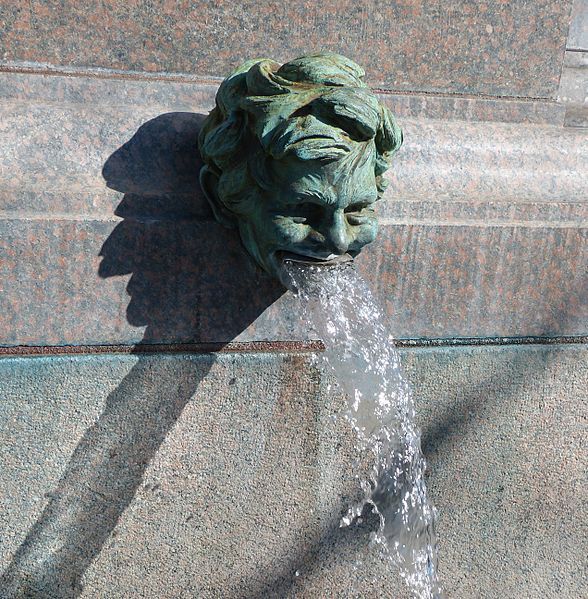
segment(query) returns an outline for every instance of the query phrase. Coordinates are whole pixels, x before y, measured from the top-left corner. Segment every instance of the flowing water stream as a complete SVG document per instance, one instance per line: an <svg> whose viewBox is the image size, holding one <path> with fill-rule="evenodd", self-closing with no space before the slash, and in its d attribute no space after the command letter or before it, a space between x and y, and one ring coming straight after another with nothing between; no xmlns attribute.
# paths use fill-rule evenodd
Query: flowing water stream
<svg viewBox="0 0 588 599"><path fill-rule="evenodd" d="M372 535L372 545L378 548L384 558L394 563L417 599L436 599L442 597L437 575L437 551L434 530L435 510L428 498L424 477L425 463L420 447L420 435L415 423L415 411L411 391L401 372L398 354L384 322L383 315L364 280L357 274L352 262L329 267L286 261L283 268L283 282L297 293L302 317L326 345L324 356L337 381L349 398L345 416L357 434L358 461L368 455L371 465L369 476L361 484L364 499L356 505L352 505L340 525L349 527L360 515L368 503L380 518L379 530Z"/></svg>

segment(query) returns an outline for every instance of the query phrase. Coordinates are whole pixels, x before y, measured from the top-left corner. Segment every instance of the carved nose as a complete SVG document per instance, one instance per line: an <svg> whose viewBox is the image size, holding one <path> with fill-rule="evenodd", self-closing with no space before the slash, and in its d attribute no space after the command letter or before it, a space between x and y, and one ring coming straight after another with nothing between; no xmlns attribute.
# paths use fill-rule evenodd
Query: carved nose
<svg viewBox="0 0 588 599"><path fill-rule="evenodd" d="M344 254L348 249L350 242L347 226L343 210L336 210L333 214L332 219L327 228L325 237L328 244L337 254Z"/></svg>

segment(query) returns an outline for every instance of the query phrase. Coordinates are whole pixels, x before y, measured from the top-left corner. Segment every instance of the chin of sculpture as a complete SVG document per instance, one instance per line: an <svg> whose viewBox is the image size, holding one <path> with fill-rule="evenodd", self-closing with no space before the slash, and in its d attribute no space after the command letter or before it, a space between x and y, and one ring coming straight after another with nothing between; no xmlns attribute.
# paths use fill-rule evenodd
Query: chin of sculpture
<svg viewBox="0 0 588 599"><path fill-rule="evenodd" d="M216 105L204 122L199 139L199 146L204 163L200 175L201 186L217 220L225 226L237 228L245 248L263 269L278 278L281 263L285 258L325 264L355 257L365 245L374 240L378 228L373 204L380 199L385 187L383 176L391 157L402 144L402 134L392 116L363 81L364 71L356 64L343 56L328 53L302 57L282 65L267 59L247 61L222 82L216 97Z"/></svg>

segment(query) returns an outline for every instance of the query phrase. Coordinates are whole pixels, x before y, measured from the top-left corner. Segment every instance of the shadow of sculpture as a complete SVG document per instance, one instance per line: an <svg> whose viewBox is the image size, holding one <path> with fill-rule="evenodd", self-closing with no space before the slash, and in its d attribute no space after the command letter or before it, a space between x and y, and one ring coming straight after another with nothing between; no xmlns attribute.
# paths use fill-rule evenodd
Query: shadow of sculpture
<svg viewBox="0 0 588 599"><path fill-rule="evenodd" d="M428 472L434 471L439 461L443 461L452 445L458 444L465 431L475 429L484 418L495 418L497 414L506 413L513 410L517 404L525 400L524 388L537 383L554 357L553 348L549 345L535 346L534 359L529 356L530 347L520 344L507 346L510 350L508 362L504 362L504 370L488 369L488 362L482 361L471 367L475 374L470 373L471 378L476 381L475 385L450 386L445 392L444 408L435 414L435 418L429 420L422 432L421 445L428 464ZM506 348L498 346L493 350L504 352Z"/></svg>
<svg viewBox="0 0 588 599"><path fill-rule="evenodd" d="M179 355L174 361L157 359L144 353L155 343L178 342L220 345L235 338L285 291L281 286L256 268L241 247L237 235L220 227L213 220L198 187L199 160L196 142L203 115L169 112L142 125L131 140L112 154L102 170L108 186L125 194L115 213L124 219L117 225L101 248L100 278L131 275L127 288L130 298L126 317L133 326L146 326L142 342L134 348L138 360L118 387L107 397L102 415L83 435L45 509L29 532L0 581L1 597L77 597L81 591L81 580L137 491L147 466L214 362L212 353L198 362Z"/></svg>

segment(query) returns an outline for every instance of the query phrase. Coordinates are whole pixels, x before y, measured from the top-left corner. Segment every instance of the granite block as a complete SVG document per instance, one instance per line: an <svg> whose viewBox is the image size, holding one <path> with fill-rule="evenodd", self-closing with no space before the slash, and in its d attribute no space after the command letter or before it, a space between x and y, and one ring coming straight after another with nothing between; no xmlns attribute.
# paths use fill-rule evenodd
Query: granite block
<svg viewBox="0 0 588 599"><path fill-rule="evenodd" d="M181 83L167 97L162 89L141 83L11 75L2 102L4 118L0 124L0 220L4 293L0 300L0 342L5 345L166 343L304 339L309 335L298 324L292 297L254 268L245 256L235 235L215 224L196 182L200 163L195 143L204 112L189 111L190 85ZM379 207L382 226L380 241L358 258L358 266L371 282L394 321L394 332L400 337L586 334L586 178L588 147L584 133L550 126L402 119L406 141L391 170L388 190ZM192 109L204 111L213 94L204 89ZM44 80L52 94L43 101Z"/></svg>
<svg viewBox="0 0 588 599"><path fill-rule="evenodd" d="M559 96L559 101L565 109L564 125L568 127L588 127L588 52L567 51L565 56L564 65L560 81Z"/></svg>
<svg viewBox="0 0 588 599"><path fill-rule="evenodd" d="M162 343L223 343L234 341L308 339L311 334L298 319L295 298L266 275L257 270L241 248L237 237L213 222L142 221L127 218L117 225L99 221L35 220L0 221L2 276L6 288L0 299L0 338L3 345L28 345ZM433 225L384 225L378 240L357 259L357 267L368 281L391 319L393 333L400 338L584 335L588 333L587 229L556 227Z"/></svg>
<svg viewBox="0 0 588 599"><path fill-rule="evenodd" d="M568 30L571 1L521 0L494 3L457 0L449 4L419 0L385 3L375 0L360 3L344 0L310 3L298 0L287 3L270 0L243 3L224 0L151 3L107 1L85 5L68 1L25 2L21 0L1 6L0 18L5 28L0 43L0 56L4 62L19 61L143 71L182 72L222 77L244 60L257 56L269 56L282 62L313 51L328 50L342 53L366 66L368 81L375 87L404 91L482 94L519 97L553 98L557 90L561 60Z"/></svg>
<svg viewBox="0 0 588 599"><path fill-rule="evenodd" d="M201 215L203 201L197 183L200 161L196 147L199 127L210 105L194 106L194 112L156 105L118 104L115 97L109 103L42 101L24 102L16 96L3 103L3 119L0 125L0 209L28 213L55 212L63 214L111 215L116 197L110 190L144 195L179 196ZM586 197L586 183L583 174L588 166L588 143L583 133L554 127L518 124L428 120L403 118L401 122L405 135L405 144L395 159L388 175L391 185L386 199L438 198L443 201L467 199L472 202L582 202Z"/></svg>
<svg viewBox="0 0 588 599"><path fill-rule="evenodd" d="M289 353L152 356L70 356L34 358L0 358L0 373L4 389L0 421L0 514L4 532L0 552L1 597L111 597L115 598L230 597L377 597L399 599L408 596L394 572L366 547L377 522L366 512L363 525L341 530L338 518L358 492L352 434L341 415L346 401L319 369L313 355ZM586 555L586 456L581 446L586 433L587 346L551 346L415 349L401 351L404 368L415 392L428 464L428 484L439 511L440 573L447 596L463 599L506 597L581 597L584 586L580 569Z"/></svg>
<svg viewBox="0 0 588 599"><path fill-rule="evenodd" d="M560 83L558 98L560 102L568 105L573 104L588 107L588 52L573 52L567 51L565 57Z"/></svg>
<svg viewBox="0 0 588 599"><path fill-rule="evenodd" d="M565 126L570 127L584 128L588 128L588 106L584 105L570 105L566 108L565 119Z"/></svg>
<svg viewBox="0 0 588 599"><path fill-rule="evenodd" d="M96 69L39 65L0 63L0 99L8 101L74 104L91 103L95 105L130 105L142 107L152 105L160 106L170 111L189 111L208 110L214 106L214 97L221 78L209 80L197 76L107 71ZM502 98L410 92L399 93L381 90L376 95L399 117L471 121L510 122L557 125L563 124L565 107L553 100Z"/></svg>
<svg viewBox="0 0 588 599"><path fill-rule="evenodd" d="M588 229L539 227L447 226L391 225L382 231L371 254L358 262L358 268L368 280L392 321L391 328L397 338L422 337L430 338L582 335L588 333Z"/></svg>
<svg viewBox="0 0 588 599"><path fill-rule="evenodd" d="M551 125L555 126L562 125L564 121L565 107L556 101L478 97L474 96L442 95L410 93L401 94L392 92L379 93L380 101L389 107L396 117L413 119L450 120L485 122L507 122Z"/></svg>

